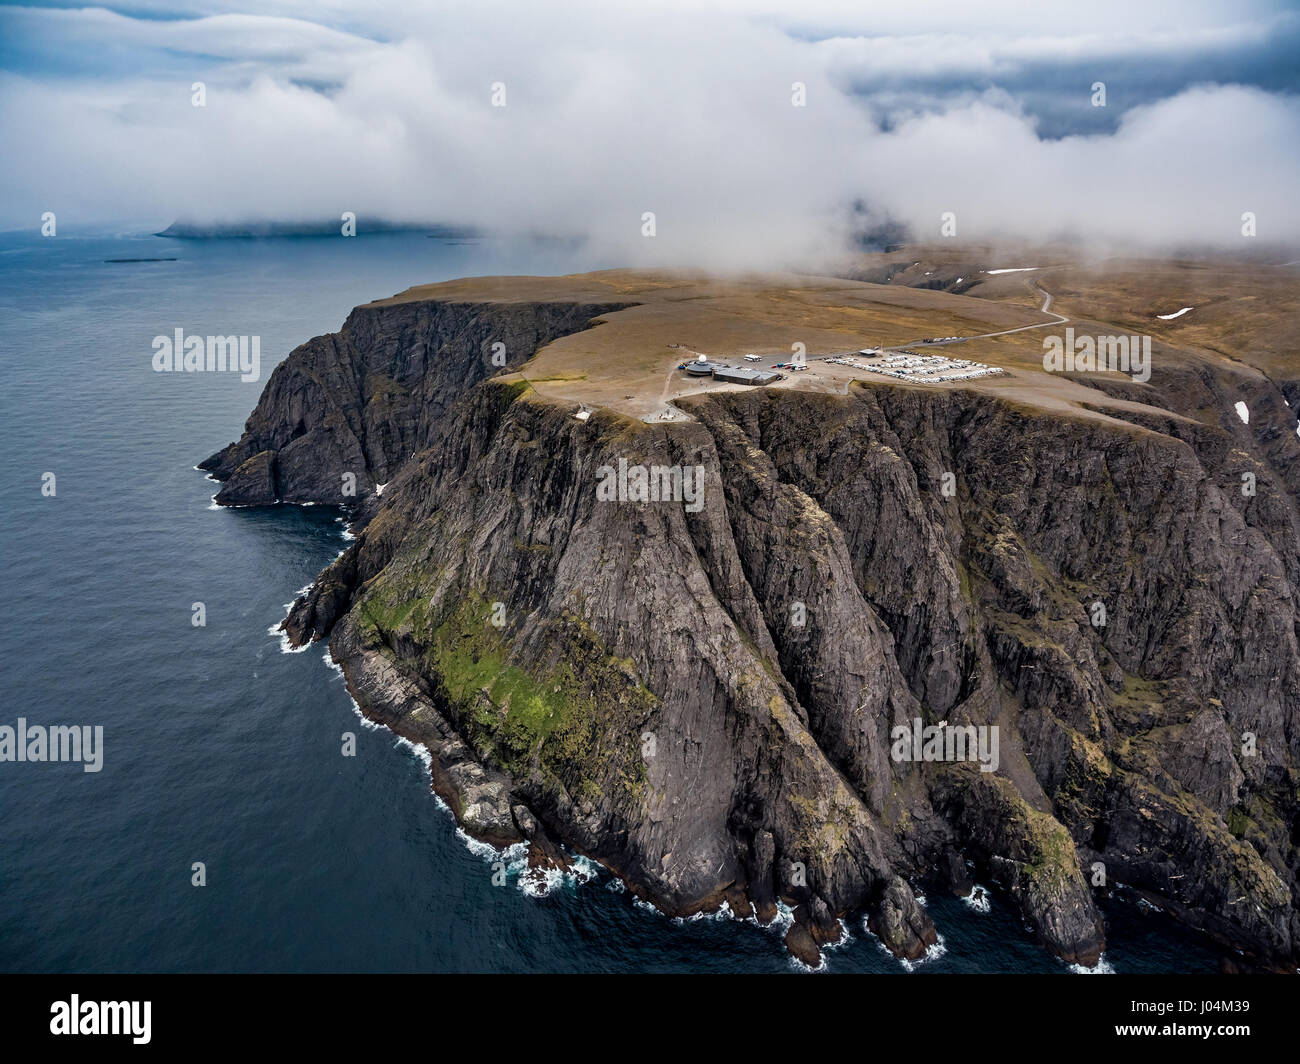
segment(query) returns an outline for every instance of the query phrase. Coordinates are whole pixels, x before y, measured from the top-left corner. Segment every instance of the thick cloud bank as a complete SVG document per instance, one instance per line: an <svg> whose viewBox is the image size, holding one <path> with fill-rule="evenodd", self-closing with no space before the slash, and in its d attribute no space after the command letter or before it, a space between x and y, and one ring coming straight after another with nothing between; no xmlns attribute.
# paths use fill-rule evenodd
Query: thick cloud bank
<svg viewBox="0 0 1300 1064"><path fill-rule="evenodd" d="M866 205L869 219L906 224L919 238L938 237L944 212L955 214L958 237L1044 240L1073 235L1119 241L1240 245L1243 212L1254 213L1260 239L1300 241L1300 100L1272 61L1274 42L1299 40L1296 16L1264 6L1178 5L1167 29L1149 11L1137 26L1117 7L1103 11L1101 31L995 9L979 27L954 19L872 24L857 6L813 5L799 27L774 8L723 4L711 8L540 3L328 11L287 3L279 15L197 14L160 6L157 18L101 10L5 9L0 15L0 143L7 161L0 180L0 224L35 228L42 210L55 210L62 225L265 219L330 220L352 210L363 220L436 221L585 237L610 260L730 266L812 264L845 246L852 205ZM1100 128L1090 117L1094 81L1106 80L1107 120ZM206 106L192 106L192 83L204 82ZM645 211L655 215L654 239L643 236Z"/></svg>

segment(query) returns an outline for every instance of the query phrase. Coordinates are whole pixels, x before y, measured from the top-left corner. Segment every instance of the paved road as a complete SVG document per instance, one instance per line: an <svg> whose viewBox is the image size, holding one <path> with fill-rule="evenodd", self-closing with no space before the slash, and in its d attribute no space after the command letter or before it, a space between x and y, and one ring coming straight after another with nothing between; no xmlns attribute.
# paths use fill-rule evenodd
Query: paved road
<svg viewBox="0 0 1300 1064"><path fill-rule="evenodd" d="M924 344L920 340L885 349L891 351L896 351L904 347L912 347L917 346L934 347L980 339L1000 336L1067 323L1071 320L1067 317L1052 313L1050 309L1054 297L1035 280L1029 283L1045 298L1040 312L1050 314L1053 320L1046 322L993 332L944 340L938 343Z"/></svg>

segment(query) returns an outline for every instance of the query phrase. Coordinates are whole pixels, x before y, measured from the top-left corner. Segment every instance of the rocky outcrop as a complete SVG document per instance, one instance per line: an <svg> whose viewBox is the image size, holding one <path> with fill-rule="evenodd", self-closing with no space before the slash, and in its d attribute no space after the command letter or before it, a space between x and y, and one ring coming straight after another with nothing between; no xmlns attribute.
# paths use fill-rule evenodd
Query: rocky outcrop
<svg viewBox="0 0 1300 1064"><path fill-rule="evenodd" d="M199 464L224 486L215 500L222 505L259 505L277 501L353 503L389 480L413 454L424 448L454 402L484 378L520 366L547 342L586 327L596 317L631 304L533 303L464 304L427 301L364 305L352 311L340 332L314 338L298 348L275 369L240 439Z"/></svg>
<svg viewBox="0 0 1300 1064"><path fill-rule="evenodd" d="M471 834L499 843L525 838L554 856L556 841L606 864L638 895L679 916L722 905L771 921L781 901L795 909L787 944L807 964L840 935L839 918L859 912L895 955L918 959L937 937L912 884L966 885L966 864L1000 886L1050 951L1073 964L1096 965L1105 941L1095 899L1118 881L1161 900L1168 911L1263 965L1294 967L1300 938L1296 837L1300 723L1295 496L1279 467L1287 441L1270 438L1268 455L1250 440L1152 403L1152 421L1048 414L973 393L864 385L843 396L754 391L683 399L694 422L651 426L599 411L583 422L517 384L488 380L482 345L507 333L516 364L560 330L581 328L606 306L421 303L359 309L339 336L313 339L274 373L241 441L210 459L235 501L336 501L340 469L356 470L362 490L357 540L291 609L284 628L295 645L325 636L364 712L431 750L434 784ZM595 486L622 460L634 466L702 469L702 503L600 501ZM913 756L894 731L914 723L997 732L997 765ZM1236 466L1253 461L1269 507L1238 503Z"/></svg>

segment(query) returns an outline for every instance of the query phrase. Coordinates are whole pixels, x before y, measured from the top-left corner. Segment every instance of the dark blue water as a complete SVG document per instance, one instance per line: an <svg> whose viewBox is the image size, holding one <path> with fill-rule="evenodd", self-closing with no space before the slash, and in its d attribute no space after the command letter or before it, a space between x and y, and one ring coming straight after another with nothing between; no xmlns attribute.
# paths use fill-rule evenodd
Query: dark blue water
<svg viewBox="0 0 1300 1064"><path fill-rule="evenodd" d="M192 466L238 435L274 363L305 338L337 329L352 306L417 284L472 274L562 273L600 266L558 246L492 241L458 245L414 235L292 240L181 242L148 237L77 239L0 236L0 459L4 608L0 613L0 723L101 725L105 731L103 771L85 774L78 765L0 763L0 971L791 971L778 932L719 918L675 923L632 904L604 875L527 897L516 875L494 887L490 854L473 853L431 795L425 765L386 731L362 728L338 675L322 662L322 647L285 655L268 632L288 603L345 545L337 514L323 507L216 510L209 501L216 487ZM973 914L958 900L934 897L930 903L947 951L917 971L1065 971L1040 949L1000 899L988 915ZM1118 971L1212 971L1216 957L1161 917L1112 907L1109 964ZM263 379L242 384L236 375L153 373L151 339L179 327L195 333L260 335ZM850 942L829 954L829 971L902 971L855 922ZM107 264L105 258L177 256L176 262ZM358 757L342 758L340 735L357 733ZM206 605L207 627L190 624L195 601ZM195 861L206 865L207 886L190 885ZM56 473L56 496L40 494L44 472Z"/></svg>

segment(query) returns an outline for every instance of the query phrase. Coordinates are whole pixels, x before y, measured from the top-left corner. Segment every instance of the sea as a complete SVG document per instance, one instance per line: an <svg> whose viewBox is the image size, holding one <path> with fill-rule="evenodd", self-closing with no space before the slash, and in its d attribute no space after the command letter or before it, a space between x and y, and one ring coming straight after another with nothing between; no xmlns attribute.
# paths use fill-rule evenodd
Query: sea
<svg viewBox="0 0 1300 1064"><path fill-rule="evenodd" d="M271 630L296 594L348 544L341 513L326 506L217 509L214 484L195 464L238 436L275 363L308 338L338 329L353 306L420 284L473 275L559 274L601 268L580 246L560 241L391 233L340 237L169 239L142 232L41 235L34 231L0 234L0 548L4 608L0 612L1 725L103 727L100 771L74 763L0 762L0 971L35 973L204 972L628 972L805 973L784 951L781 923L768 928L723 915L671 920L632 898L608 873L584 860L547 882L528 876L519 848L504 854L468 840L433 793L424 752L362 721L321 644L290 654ZM934 893L925 901L943 940L923 962L902 965L855 918L820 972L1071 974L1040 946L996 890L982 907ZM1218 954L1150 906L1110 901L1104 972L1217 971ZM237 374L154 372L152 341L179 328L188 333L260 336L261 379L244 383ZM342 756L346 732L356 736L355 757Z"/></svg>

